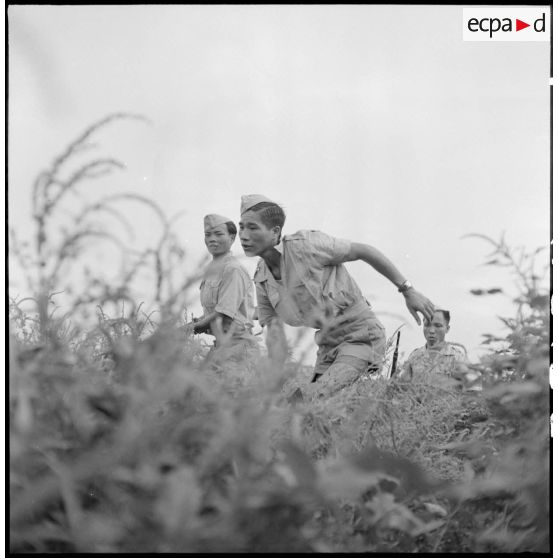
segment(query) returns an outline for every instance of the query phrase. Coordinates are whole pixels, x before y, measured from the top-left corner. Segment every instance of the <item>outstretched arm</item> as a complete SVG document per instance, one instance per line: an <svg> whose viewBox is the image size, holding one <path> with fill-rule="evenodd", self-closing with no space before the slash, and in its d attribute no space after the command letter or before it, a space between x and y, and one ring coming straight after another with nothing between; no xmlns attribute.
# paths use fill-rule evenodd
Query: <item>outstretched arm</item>
<svg viewBox="0 0 558 558"><path fill-rule="evenodd" d="M351 243L351 247L349 253L344 261L350 261L361 260L367 263L389 280L398 288L405 282L405 278L392 262L383 254L377 249L367 244L357 243ZM419 326L421 323L418 313L422 314L425 319L431 320L434 313L435 306L428 298L412 287L410 287L402 293L405 298L406 306Z"/></svg>

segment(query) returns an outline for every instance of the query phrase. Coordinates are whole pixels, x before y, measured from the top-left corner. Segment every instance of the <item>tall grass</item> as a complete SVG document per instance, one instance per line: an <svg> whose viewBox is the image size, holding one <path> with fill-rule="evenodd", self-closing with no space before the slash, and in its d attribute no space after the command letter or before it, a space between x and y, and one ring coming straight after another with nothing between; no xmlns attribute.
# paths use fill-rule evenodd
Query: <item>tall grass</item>
<svg viewBox="0 0 558 558"><path fill-rule="evenodd" d="M56 196L66 195L92 173L121 168L110 158L63 182L54 178L91 135L117 118L109 117L92 126L62 154L35 187L36 265L28 300L14 298L10 304L9 391L10 443L10 552L356 552L549 551L548 499L548 305L542 279L516 303L522 311L509 322L506 348L471 366L484 375L485 392L469 394L455 384L411 383L367 375L327 400L316 397L307 383L312 372L288 356L289 347L277 348L282 354L259 357L241 367L230 364L213 367L204 342L177 329L184 320L185 290L198 279L191 273L186 281L173 282L171 270L177 261L196 269L172 233L172 221L146 199L165 225L160 243L135 258L118 285L85 282L63 315L57 318L56 292L63 287L63 265L80 257L70 248L93 230L87 216L112 206L117 194L79 211L75 230L50 235L49 220L56 209ZM131 296L130 282L140 265L152 270L153 307L147 308ZM97 324L81 327L77 310L86 303L96 307ZM302 398L289 397L295 385L301 388ZM513 253L502 243L498 248L513 257ZM521 275L524 267L512 268Z"/></svg>

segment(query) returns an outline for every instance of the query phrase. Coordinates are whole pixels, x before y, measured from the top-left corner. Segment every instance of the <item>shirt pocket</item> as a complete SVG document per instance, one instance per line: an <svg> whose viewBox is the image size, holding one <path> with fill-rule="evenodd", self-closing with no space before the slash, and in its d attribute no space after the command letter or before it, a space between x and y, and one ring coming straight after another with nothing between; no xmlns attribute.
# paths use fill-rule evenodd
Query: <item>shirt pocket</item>
<svg viewBox="0 0 558 558"><path fill-rule="evenodd" d="M279 292L277 286L272 283L266 279L260 280L254 279L257 284L263 291L269 302L271 306L275 309L279 302L281 297Z"/></svg>
<svg viewBox="0 0 558 558"><path fill-rule="evenodd" d="M209 309L210 312L214 309L218 302L218 294L220 282L218 279L206 279L201 282L200 288L200 300L203 307Z"/></svg>
<svg viewBox="0 0 558 558"><path fill-rule="evenodd" d="M317 302L320 298L319 289L312 289L312 284L309 279L303 279L298 276L289 282L289 286L285 290L290 300L290 302L297 310L303 316L323 318L321 305Z"/></svg>
<svg viewBox="0 0 558 558"><path fill-rule="evenodd" d="M274 285L268 283L270 282L266 282L266 291L270 302L273 307L276 308L280 301L281 297L278 288Z"/></svg>

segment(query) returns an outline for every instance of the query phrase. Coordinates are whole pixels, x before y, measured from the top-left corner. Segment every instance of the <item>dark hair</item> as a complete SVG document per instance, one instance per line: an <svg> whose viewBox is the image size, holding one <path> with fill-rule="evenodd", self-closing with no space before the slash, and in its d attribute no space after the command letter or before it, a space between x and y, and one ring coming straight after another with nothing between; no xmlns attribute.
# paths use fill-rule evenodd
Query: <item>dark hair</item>
<svg viewBox="0 0 558 558"><path fill-rule="evenodd" d="M436 310L435 308L435 312L441 312L448 326L450 322L450 312L447 310L445 310L437 308Z"/></svg>
<svg viewBox="0 0 558 558"><path fill-rule="evenodd" d="M237 228L234 222L233 221L229 221L225 223L226 225L227 230L230 236L231 235L236 236L237 232Z"/></svg>
<svg viewBox="0 0 558 558"><path fill-rule="evenodd" d="M285 211L277 204L270 202L260 202L249 209L252 211L258 212L262 222L267 228L271 228L278 225L282 230L286 219Z"/></svg>

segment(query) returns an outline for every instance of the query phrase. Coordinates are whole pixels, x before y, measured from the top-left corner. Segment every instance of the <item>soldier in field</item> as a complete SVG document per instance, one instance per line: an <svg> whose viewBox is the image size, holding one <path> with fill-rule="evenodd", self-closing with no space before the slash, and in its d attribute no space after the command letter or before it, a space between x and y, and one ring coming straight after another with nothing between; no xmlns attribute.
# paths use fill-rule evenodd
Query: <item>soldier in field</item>
<svg viewBox="0 0 558 558"><path fill-rule="evenodd" d="M330 395L352 383L369 369L380 370L384 358L386 338L384 328L372 310L358 286L343 264L350 261L361 260L392 282L402 295L409 310L419 325L419 312L427 321L433 318L434 304L414 287L386 256L370 245L332 237L319 231L302 230L290 235L282 235L286 217L284 211L278 204L263 196L255 194L242 196L239 237L246 256L260 257L255 274L258 319L262 327L269 329L278 321L294 326L304 326L317 329L315 336L318 350L312 382L316 382L318 395ZM274 336L267 335L268 351Z"/></svg>
<svg viewBox="0 0 558 558"><path fill-rule="evenodd" d="M253 293L253 285L247 272L232 254L231 249L237 234L236 226L230 218L216 214L212 214L204 216L204 240L207 248L213 259L205 270L200 287L200 298L204 315L194 320L185 327L195 333L205 333L215 336L215 350L211 358L223 361L244 362L258 353L258 345L252 332L254 308Z"/></svg>
<svg viewBox="0 0 558 558"><path fill-rule="evenodd" d="M423 328L426 344L412 351L408 359L404 364L399 375L401 379L423 380L428 379L444 378L448 377L464 381L468 390L476 391L480 389L480 383L474 378L475 374L469 370L467 365L470 364L465 347L457 343L447 342L445 338L450 328L450 311L437 308L432 318L424 321Z"/></svg>

